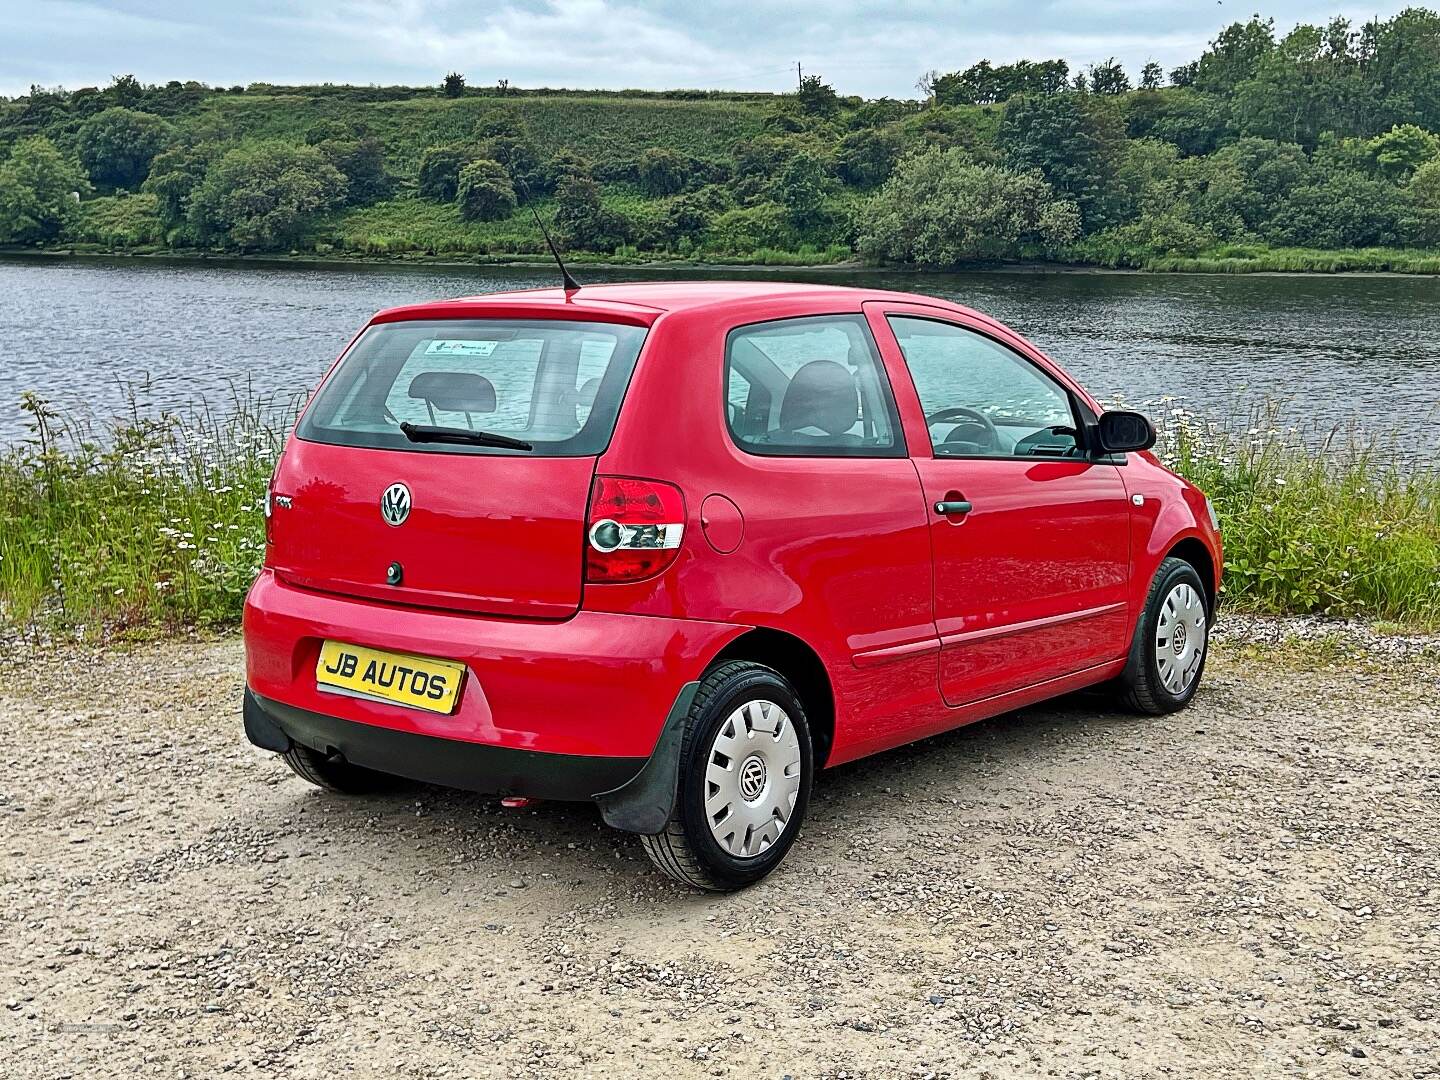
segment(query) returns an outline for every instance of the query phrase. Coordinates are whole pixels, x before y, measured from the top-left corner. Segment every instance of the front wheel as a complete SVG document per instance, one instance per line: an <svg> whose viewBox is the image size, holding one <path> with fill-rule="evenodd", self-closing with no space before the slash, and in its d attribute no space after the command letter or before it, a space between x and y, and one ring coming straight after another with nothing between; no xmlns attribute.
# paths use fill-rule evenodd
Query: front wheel
<svg viewBox="0 0 1440 1080"><path fill-rule="evenodd" d="M808 804L811 786L812 744L804 708L794 689L780 673L760 664L736 661L717 666L702 681L691 706L681 752L676 803L665 829L657 835L640 837L645 850L657 867L680 882L711 891L731 891L759 881L777 866L795 840Z"/></svg>
<svg viewBox="0 0 1440 1080"><path fill-rule="evenodd" d="M1152 715L1168 714L1185 706L1196 693L1206 660L1209 627L1205 588L1194 566L1180 558L1168 557L1163 560L1154 579L1135 632L1129 659L1119 681L1125 703L1138 711Z"/></svg>

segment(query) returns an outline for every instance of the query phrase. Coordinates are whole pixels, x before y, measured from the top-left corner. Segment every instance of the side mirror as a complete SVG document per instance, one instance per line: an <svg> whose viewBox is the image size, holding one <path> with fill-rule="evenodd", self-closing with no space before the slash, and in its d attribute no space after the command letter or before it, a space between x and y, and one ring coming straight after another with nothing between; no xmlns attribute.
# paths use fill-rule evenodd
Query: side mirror
<svg viewBox="0 0 1440 1080"><path fill-rule="evenodd" d="M1148 418L1137 412L1121 410L1103 412L1099 418L1095 429L1101 449L1110 453L1120 453L1146 450L1153 446L1156 440L1156 432Z"/></svg>

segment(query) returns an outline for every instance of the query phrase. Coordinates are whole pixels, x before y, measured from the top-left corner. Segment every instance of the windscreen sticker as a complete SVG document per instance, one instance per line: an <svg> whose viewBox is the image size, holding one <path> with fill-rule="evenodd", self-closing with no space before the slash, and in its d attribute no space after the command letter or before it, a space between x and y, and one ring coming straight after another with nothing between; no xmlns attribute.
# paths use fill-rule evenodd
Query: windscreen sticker
<svg viewBox="0 0 1440 1080"><path fill-rule="evenodd" d="M464 356L487 357L494 353L498 343L494 340L438 339L430 342L425 351L425 356Z"/></svg>

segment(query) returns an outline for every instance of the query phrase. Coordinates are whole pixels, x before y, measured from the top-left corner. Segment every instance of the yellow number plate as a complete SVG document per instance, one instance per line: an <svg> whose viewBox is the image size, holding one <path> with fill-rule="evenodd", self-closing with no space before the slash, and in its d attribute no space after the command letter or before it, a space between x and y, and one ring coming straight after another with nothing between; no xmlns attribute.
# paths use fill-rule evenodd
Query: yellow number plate
<svg viewBox="0 0 1440 1080"><path fill-rule="evenodd" d="M379 700L428 711L449 714L454 710L465 668L462 664L417 656L383 651L328 640L323 643L316 669L317 686L320 690Z"/></svg>

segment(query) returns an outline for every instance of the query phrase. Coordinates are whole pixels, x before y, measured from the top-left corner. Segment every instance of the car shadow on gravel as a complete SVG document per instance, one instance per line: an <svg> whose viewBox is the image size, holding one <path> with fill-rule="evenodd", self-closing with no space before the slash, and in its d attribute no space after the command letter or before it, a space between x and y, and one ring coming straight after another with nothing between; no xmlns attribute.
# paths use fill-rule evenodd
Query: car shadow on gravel
<svg viewBox="0 0 1440 1080"><path fill-rule="evenodd" d="M395 858L398 848L416 873L437 872L457 861L490 863L522 877L543 861L546 875L578 881L596 874L644 872L649 866L633 838L605 826L593 804L538 801L519 809L504 808L495 797L418 783L403 782L390 792L344 800L314 792L315 804L296 789L295 807L314 822L313 809L320 806L324 827L337 842L359 844L358 859ZM808 821L811 827L872 819L876 800L936 791L963 796L1011 771L1018 777L1045 760L1072 757L1093 736L1113 728L1145 724L1147 719L1116 710L1104 695L1083 692L978 722L823 772L817 778ZM808 852L803 841L789 858L792 864L804 863ZM696 895L679 889L677 895Z"/></svg>

